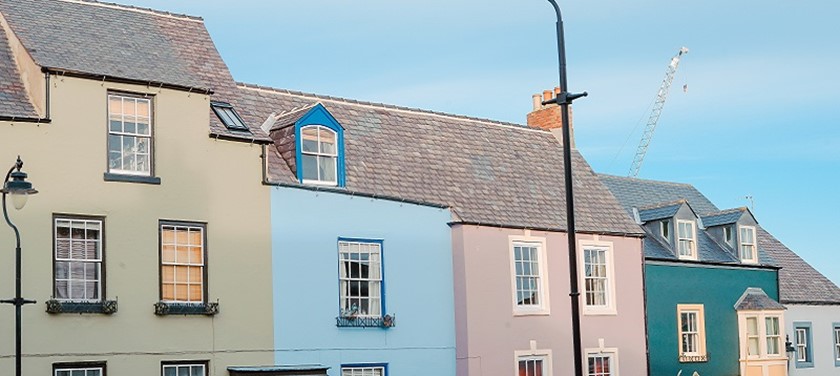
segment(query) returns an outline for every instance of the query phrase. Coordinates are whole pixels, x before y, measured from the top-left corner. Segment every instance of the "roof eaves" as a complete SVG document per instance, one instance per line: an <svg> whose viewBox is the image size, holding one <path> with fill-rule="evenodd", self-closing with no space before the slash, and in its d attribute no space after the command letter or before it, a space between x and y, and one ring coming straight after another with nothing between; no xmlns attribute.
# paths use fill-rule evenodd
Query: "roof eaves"
<svg viewBox="0 0 840 376"><path fill-rule="evenodd" d="M367 193L367 192L356 191L338 187L314 186L297 183L280 182L267 180L263 183L266 185L300 189L314 191L319 191L343 194L353 196L363 197L411 204L446 209L450 209L449 205L438 203L419 200L414 200L391 196L387 195Z"/></svg>
<svg viewBox="0 0 840 376"><path fill-rule="evenodd" d="M140 85L144 85L150 88L165 89L169 89L193 93L210 95L214 93L211 88L193 87L183 85L160 82L152 81L147 81L122 77L118 77L88 72L83 72L65 68L57 67L42 67L43 72L52 74L62 78L64 76L88 79L107 82Z"/></svg>

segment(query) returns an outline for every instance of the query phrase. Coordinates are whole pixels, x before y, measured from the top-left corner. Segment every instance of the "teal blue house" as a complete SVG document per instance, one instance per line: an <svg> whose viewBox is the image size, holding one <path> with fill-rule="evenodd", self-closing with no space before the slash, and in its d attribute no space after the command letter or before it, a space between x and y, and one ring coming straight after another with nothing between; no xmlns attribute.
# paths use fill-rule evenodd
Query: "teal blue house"
<svg viewBox="0 0 840 376"><path fill-rule="evenodd" d="M778 265L757 242L756 220L747 208L739 208L721 211L690 185L686 185L604 175L600 178L645 232L645 279L650 375L694 375L733 376L749 374L786 374L787 362L784 327L784 308L779 302Z"/></svg>

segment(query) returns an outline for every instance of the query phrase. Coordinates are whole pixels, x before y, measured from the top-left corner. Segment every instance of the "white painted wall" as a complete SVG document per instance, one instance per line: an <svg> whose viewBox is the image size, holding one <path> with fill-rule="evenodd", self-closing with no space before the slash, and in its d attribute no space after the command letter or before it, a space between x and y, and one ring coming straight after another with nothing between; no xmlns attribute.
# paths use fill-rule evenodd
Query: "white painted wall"
<svg viewBox="0 0 840 376"><path fill-rule="evenodd" d="M840 323L840 305L826 305L822 306L810 305L785 305L788 309L785 315L786 332L790 335L791 342L795 342L793 326L793 322L810 322L812 329L813 359L814 368L796 368L794 355L790 362L790 376L835 376L840 375L840 367L836 366L833 341L833 323Z"/></svg>

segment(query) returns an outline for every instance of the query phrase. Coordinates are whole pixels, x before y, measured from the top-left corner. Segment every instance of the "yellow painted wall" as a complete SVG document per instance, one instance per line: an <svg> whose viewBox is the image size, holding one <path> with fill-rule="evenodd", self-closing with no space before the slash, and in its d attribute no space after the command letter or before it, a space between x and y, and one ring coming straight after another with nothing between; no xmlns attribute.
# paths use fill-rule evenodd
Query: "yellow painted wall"
<svg viewBox="0 0 840 376"><path fill-rule="evenodd" d="M41 124L0 122L0 165L5 173L20 153L30 180L41 193L31 198L24 210L17 212L9 205L13 220L21 229L24 254L23 296L39 302L23 308L24 375L50 375L53 362L107 361L108 375L159 375L161 360L210 360L210 375L227 375L227 366L274 364L273 345L270 238L269 189L261 184L261 148L257 145L208 138L209 97L193 93L56 76L51 77L51 124ZM52 296L52 215L56 213L105 216L105 299L119 299L119 310L115 315L85 314L47 314L43 303ZM220 313L215 316L156 316L152 305L159 300L158 221L162 219L207 222L209 301L220 301ZM103 181L107 165L106 93L108 89L154 95L154 174L162 179L161 185ZM0 298L14 296L14 240L12 231L4 224L0 225ZM14 308L6 305L0 307L0 369L4 375L14 368Z"/></svg>

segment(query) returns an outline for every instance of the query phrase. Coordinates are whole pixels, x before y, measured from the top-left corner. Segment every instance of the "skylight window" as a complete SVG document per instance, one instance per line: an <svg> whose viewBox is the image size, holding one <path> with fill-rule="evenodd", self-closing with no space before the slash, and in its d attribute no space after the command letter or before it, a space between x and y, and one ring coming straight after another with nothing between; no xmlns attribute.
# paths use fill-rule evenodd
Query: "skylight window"
<svg viewBox="0 0 840 376"><path fill-rule="evenodd" d="M230 103L218 102L211 102L211 107L220 120L224 123L227 129L239 131L249 131L249 128L244 123Z"/></svg>

